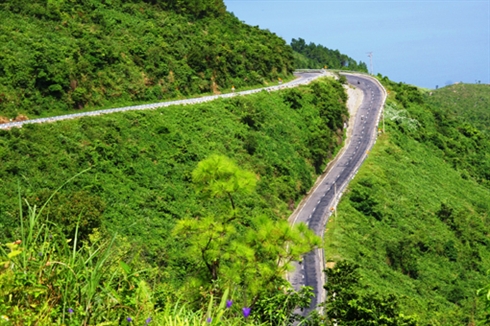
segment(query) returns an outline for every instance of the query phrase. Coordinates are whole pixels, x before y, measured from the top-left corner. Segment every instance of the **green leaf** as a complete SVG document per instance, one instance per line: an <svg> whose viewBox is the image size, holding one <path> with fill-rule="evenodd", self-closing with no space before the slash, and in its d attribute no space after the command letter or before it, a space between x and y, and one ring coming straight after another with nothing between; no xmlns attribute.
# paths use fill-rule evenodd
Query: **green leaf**
<svg viewBox="0 0 490 326"><path fill-rule="evenodd" d="M125 263L126 262L120 261L120 265L126 275L129 275L131 272L131 270L130 266Z"/></svg>
<svg viewBox="0 0 490 326"><path fill-rule="evenodd" d="M15 250L11 251L11 252L7 254L8 258L11 259L21 254L22 252L22 250Z"/></svg>

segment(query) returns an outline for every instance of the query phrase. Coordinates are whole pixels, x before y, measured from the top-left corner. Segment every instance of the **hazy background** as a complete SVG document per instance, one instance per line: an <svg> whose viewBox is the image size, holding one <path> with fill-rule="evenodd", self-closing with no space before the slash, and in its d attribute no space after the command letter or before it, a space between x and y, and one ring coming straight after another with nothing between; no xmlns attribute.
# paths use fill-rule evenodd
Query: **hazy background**
<svg viewBox="0 0 490 326"><path fill-rule="evenodd" d="M375 74L387 75L390 79L429 88L441 87L456 82L474 83L480 81L485 84L490 82L490 0L470 1L428 1L424 0L398 1L393 0L377 1L360 0L356 1L328 1L224 0L228 10L232 12L241 20L251 25L257 25L264 29L268 29L280 36L290 43L292 38L303 38L307 43L312 42L323 45L331 49L336 49L358 61L365 61L369 68L369 58L366 52L373 52L373 66Z"/></svg>

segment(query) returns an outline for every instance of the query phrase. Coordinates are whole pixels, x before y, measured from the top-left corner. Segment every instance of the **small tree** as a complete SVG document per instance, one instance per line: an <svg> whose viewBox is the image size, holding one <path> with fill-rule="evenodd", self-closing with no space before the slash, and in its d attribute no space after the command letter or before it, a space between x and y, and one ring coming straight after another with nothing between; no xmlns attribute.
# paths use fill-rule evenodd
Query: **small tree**
<svg viewBox="0 0 490 326"><path fill-rule="evenodd" d="M190 286L197 290L200 286L224 288L233 285L238 287L244 297L252 303L258 298L260 293L276 291L279 285L284 284L283 274L290 268L290 262L299 259L301 255L311 250L320 244L320 240L304 223L291 228L286 220L273 220L266 216L262 216L246 219L238 213L236 196L253 192L256 184L255 175L238 167L229 159L223 156L214 155L200 162L192 174L194 183L199 191L216 198L224 197L229 200L231 208L230 214L211 214L202 218L186 218L178 222L174 230L174 235L186 240L185 256L194 264L195 273Z"/></svg>

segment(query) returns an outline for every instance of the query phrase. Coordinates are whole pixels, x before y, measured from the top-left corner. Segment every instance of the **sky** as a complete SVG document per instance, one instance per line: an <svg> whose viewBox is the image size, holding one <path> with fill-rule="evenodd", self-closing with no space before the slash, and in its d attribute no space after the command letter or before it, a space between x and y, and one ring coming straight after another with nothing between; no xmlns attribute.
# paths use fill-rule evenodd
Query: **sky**
<svg viewBox="0 0 490 326"><path fill-rule="evenodd" d="M430 0L419 0L405 1L389 0L379 1L359 0L355 1L315 0L224 0L228 10L247 24L267 29L281 37L289 44L293 38L302 38L308 43L321 44L330 49L336 49L357 61L363 61L370 67L368 52L372 52L373 73L389 77L393 81L406 83L431 89L448 85L456 82L473 83L490 83L490 0L456 0L452 1Z"/></svg>

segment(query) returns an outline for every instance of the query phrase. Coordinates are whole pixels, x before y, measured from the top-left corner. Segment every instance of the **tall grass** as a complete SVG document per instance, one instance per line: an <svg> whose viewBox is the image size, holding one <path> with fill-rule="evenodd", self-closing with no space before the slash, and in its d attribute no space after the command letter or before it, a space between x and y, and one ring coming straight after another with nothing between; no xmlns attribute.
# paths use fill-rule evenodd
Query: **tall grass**
<svg viewBox="0 0 490 326"><path fill-rule="evenodd" d="M98 231L91 235L88 241L78 242L78 222L73 239L67 239L59 227L42 214L44 210L53 197L61 188L87 170L84 170L68 180L62 186L55 190L49 198L39 209L36 205L32 206L26 201L28 215L24 217L21 195L19 187L20 229L20 240L0 246L2 261L0 269L0 308L4 322L8 321L14 324L30 324L49 325L53 324L86 325L95 324L116 325L130 317L134 319L146 319L154 309L146 281L137 275L146 275L151 271L147 270L132 272L121 259L125 256L118 250L114 250L117 235L105 240Z"/></svg>
<svg viewBox="0 0 490 326"><path fill-rule="evenodd" d="M136 268L125 262L128 258L123 239L117 235L107 237L97 230L85 242L78 239L78 223L73 238L66 238L61 228L50 220L44 212L50 200L60 189L79 175L87 171L82 171L59 187L42 206L31 205L25 200L27 211L24 215L20 187L18 196L20 209L19 222L20 240L0 245L0 325L149 325L149 324L174 326L199 325L266 325L256 321L253 315L245 318L238 304L232 305L229 289L224 291L221 300L215 300L211 294L207 309L195 310L183 301L173 301L172 297L159 295L157 289L158 283L154 281L155 271L145 266Z"/></svg>

